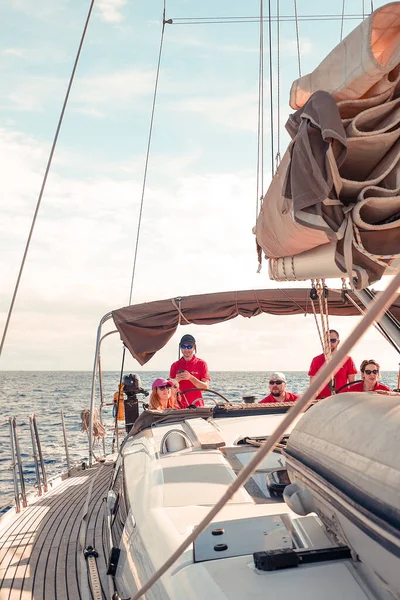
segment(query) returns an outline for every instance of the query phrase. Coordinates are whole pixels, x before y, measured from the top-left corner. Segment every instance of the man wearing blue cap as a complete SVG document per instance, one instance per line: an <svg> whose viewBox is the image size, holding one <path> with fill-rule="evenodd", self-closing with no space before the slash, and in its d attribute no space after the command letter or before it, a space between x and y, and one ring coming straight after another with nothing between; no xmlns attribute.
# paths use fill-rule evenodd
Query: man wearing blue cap
<svg viewBox="0 0 400 600"><path fill-rule="evenodd" d="M170 377L176 379L179 383L180 391L182 395L180 400L181 408L185 408L192 404L196 406L204 406L201 390L206 390L209 386L210 377L208 371L208 367L206 362L195 355L196 351L196 342L194 337L189 334L185 334L180 341L180 350L182 353L182 357L171 365L170 372ZM200 390L189 392L184 392L194 388L200 388Z"/></svg>

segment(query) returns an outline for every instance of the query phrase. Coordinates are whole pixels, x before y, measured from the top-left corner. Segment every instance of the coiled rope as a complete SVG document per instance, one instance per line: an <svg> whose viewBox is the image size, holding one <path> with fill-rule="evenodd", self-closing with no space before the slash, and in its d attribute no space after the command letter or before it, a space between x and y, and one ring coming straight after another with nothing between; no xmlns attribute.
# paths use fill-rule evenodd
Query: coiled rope
<svg viewBox="0 0 400 600"><path fill-rule="evenodd" d="M94 442L98 442L106 436L106 431L104 426L100 423L99 418L98 410L94 408L93 419L93 436ZM81 413L81 432L88 432L90 425L90 408L85 408Z"/></svg>

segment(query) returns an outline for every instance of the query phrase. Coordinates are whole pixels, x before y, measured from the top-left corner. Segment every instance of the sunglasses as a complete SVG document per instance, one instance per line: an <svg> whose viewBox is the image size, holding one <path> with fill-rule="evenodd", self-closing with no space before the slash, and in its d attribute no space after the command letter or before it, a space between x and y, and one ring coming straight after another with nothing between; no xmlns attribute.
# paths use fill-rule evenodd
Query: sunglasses
<svg viewBox="0 0 400 600"><path fill-rule="evenodd" d="M380 372L379 371L378 369L369 370L371 369L365 369L364 372L368 375L372 374L376 375Z"/></svg>
<svg viewBox="0 0 400 600"><path fill-rule="evenodd" d="M181 349L186 349L191 350L193 347L193 345L188 345L182 344L181 347Z"/></svg>
<svg viewBox="0 0 400 600"><path fill-rule="evenodd" d="M164 389L169 389L172 387L169 385L161 385L163 386L159 386L156 388L162 391L166 390Z"/></svg>
<svg viewBox="0 0 400 600"><path fill-rule="evenodd" d="M275 385L273 384L280 385L284 382L281 380L270 380L269 383L269 385Z"/></svg>
<svg viewBox="0 0 400 600"><path fill-rule="evenodd" d="M338 338L330 338L330 343L336 343L338 340Z"/></svg>

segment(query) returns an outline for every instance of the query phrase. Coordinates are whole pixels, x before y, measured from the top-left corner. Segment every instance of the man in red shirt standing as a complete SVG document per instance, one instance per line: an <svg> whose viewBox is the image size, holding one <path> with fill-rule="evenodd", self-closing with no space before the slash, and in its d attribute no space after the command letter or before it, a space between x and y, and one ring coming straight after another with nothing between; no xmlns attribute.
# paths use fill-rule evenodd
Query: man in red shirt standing
<svg viewBox="0 0 400 600"><path fill-rule="evenodd" d="M293 402L299 398L299 394L296 394L286 391L286 378L284 373L280 372L275 372L271 374L269 381L269 386L270 394L261 400L259 403L261 403Z"/></svg>
<svg viewBox="0 0 400 600"><path fill-rule="evenodd" d="M186 408L193 403L196 406L204 406L204 402L202 399L202 392L198 390L190 392L185 392L185 390L189 390L193 388L208 389L210 378L206 362L195 355L196 349L196 342L194 336L187 334L181 338L180 345L182 356L179 360L172 364L170 370L170 377L176 379L179 383L181 395L180 403L182 408Z"/></svg>
<svg viewBox="0 0 400 600"><path fill-rule="evenodd" d="M347 383L354 381L357 371L354 362L351 357L347 356L339 369L334 374L335 391L338 390ZM326 362L325 355L321 354L313 358L308 374L310 377L310 384L311 384L317 373ZM338 346L340 342L339 337L339 333L335 330L331 329L329 332L329 337L330 349L332 354L337 351ZM332 395L332 391L328 383L318 394L317 399L322 399Z"/></svg>

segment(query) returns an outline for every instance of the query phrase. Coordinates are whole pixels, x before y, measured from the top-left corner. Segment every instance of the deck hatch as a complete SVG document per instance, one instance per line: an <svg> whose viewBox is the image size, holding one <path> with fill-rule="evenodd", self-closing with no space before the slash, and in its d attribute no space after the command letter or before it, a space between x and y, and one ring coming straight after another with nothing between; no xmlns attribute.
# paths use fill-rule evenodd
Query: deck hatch
<svg viewBox="0 0 400 600"><path fill-rule="evenodd" d="M225 446L225 440L221 436L216 428L208 422L200 418L198 419L193 419L185 421L185 424L188 429L196 438L202 449L216 449Z"/></svg>
<svg viewBox="0 0 400 600"><path fill-rule="evenodd" d="M198 537L193 543L194 562L198 562L245 555L268 550L294 548L292 538L280 515L262 516L211 523ZM215 530L221 531L216 540L215 536Z"/></svg>

